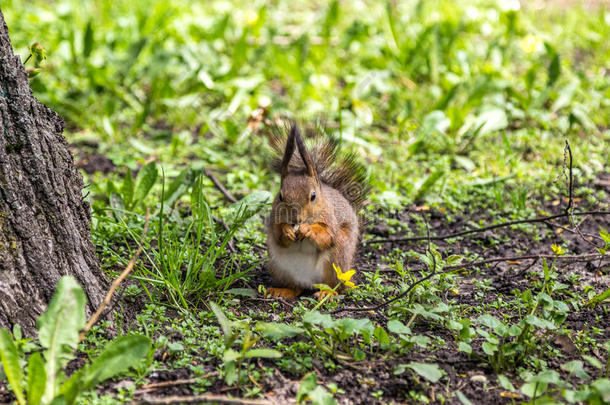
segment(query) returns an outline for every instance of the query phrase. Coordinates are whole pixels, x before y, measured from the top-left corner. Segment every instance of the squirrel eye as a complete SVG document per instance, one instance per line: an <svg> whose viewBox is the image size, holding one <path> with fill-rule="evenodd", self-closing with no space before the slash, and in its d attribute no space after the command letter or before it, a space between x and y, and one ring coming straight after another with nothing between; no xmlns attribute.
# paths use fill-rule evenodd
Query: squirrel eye
<svg viewBox="0 0 610 405"><path fill-rule="evenodd" d="M316 194L314 190L311 195L311 196L310 200L313 201L315 200L316 196Z"/></svg>
<svg viewBox="0 0 610 405"><path fill-rule="evenodd" d="M282 201L283 201L283 196L281 192L279 194L279 200Z"/></svg>

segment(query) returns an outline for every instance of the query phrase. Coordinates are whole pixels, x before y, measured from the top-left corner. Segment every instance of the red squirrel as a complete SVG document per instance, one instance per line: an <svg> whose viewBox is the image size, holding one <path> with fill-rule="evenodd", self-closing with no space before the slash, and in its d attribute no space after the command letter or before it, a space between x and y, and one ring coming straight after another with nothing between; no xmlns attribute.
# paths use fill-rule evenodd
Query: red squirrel
<svg viewBox="0 0 610 405"><path fill-rule="evenodd" d="M357 247L361 223L358 214L363 205L369 191L366 172L363 166L358 164L353 154L339 155L338 151L339 141L318 128L311 133L312 147L308 149L296 123L292 123L288 128L281 130L277 129L271 138L273 147L278 155L273 168L281 174L280 189L273 202L267 230L267 245L269 257L269 269L273 279L280 288L268 288L268 295L289 298L298 297L304 289L312 289L314 284L322 283L334 288L339 283L333 264L345 271L349 270L352 266ZM338 290L344 289L342 284Z"/></svg>

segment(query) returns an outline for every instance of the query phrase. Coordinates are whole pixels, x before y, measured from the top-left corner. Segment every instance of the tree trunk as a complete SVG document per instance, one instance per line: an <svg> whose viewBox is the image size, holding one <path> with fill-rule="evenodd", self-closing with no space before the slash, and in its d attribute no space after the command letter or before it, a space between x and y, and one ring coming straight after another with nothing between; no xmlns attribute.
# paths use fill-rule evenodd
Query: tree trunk
<svg viewBox="0 0 610 405"><path fill-rule="evenodd" d="M35 99L29 86L28 77L18 55L14 56L3 14L0 9L0 327L9 327L19 323L27 335L33 335L36 318L44 311L58 281L64 275L73 275L85 290L91 307L96 307L102 300L107 283L99 267L90 233L90 210L82 195L83 179L76 169L66 141L62 135L65 123L56 113Z"/></svg>

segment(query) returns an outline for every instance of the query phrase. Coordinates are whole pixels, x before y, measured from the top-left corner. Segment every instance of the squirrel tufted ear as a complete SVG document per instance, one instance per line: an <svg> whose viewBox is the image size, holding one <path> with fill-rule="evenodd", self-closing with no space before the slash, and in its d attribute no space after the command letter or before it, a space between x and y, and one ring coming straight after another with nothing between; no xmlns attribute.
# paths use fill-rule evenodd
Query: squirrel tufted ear
<svg viewBox="0 0 610 405"><path fill-rule="evenodd" d="M296 124L293 124L291 131L291 135L294 134L294 139L298 148L299 152L304 163L307 175L314 178L317 183L318 180L318 176L315 170L312 158L307 150L304 142L302 138L299 130Z"/></svg>
<svg viewBox="0 0 610 405"><path fill-rule="evenodd" d="M295 137L298 130L294 124L291 128L286 144L284 153L281 164L281 175L282 179L286 178L288 172L289 164L295 149Z"/></svg>

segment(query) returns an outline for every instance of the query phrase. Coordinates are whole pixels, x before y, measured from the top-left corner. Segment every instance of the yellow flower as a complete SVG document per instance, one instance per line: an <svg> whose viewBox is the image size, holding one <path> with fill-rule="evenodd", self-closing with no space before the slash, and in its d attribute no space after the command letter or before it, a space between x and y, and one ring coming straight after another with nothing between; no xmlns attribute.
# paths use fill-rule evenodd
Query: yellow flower
<svg viewBox="0 0 610 405"><path fill-rule="evenodd" d="M560 256L565 254L565 252L562 247L556 244L552 244L551 247L552 250L555 255Z"/></svg>
<svg viewBox="0 0 610 405"><path fill-rule="evenodd" d="M245 12L245 20L248 25L254 25L258 22L259 18L259 17L258 13L254 10L250 9Z"/></svg>
<svg viewBox="0 0 610 405"><path fill-rule="evenodd" d="M355 274L355 270L351 270L344 272L342 272L341 268L333 263L333 267L336 273L338 279L342 282L348 287L351 288L359 288L351 281L350 281L354 274Z"/></svg>
<svg viewBox="0 0 610 405"><path fill-rule="evenodd" d="M529 34L522 38L520 44L521 48L524 53L533 53L541 49L542 49L543 41L537 35Z"/></svg>

